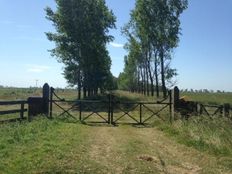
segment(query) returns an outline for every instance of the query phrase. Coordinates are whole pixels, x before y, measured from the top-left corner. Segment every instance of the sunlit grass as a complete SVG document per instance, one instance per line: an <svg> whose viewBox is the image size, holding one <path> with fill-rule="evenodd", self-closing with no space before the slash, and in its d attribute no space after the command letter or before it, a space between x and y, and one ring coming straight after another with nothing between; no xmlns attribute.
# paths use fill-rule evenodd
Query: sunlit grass
<svg viewBox="0 0 232 174"><path fill-rule="evenodd" d="M159 173L162 166L162 160L164 160L166 165L181 165L181 162L165 153L165 149L161 160L157 149L161 149L151 143L156 141L166 146L171 141L176 146L183 145L185 150L195 153L195 151L199 152L210 158L216 159L218 165L210 164L202 164L203 169L201 173L217 173L219 165L222 171L232 171L232 138L232 121L226 118L218 117L211 119L206 116L194 116L187 120L177 120L170 125L169 120L168 109L161 114L164 121L155 116L151 119L149 123L152 127L135 128L130 125L119 125L119 127L115 127L105 124L103 127L83 125L78 120L78 110L70 111L77 117L77 121L69 117L66 118L62 116L58 118L56 114L63 112L54 107L54 119L50 120L43 116L36 118L31 122L26 121L13 123L0 124L0 173L114 173L118 170L124 173L148 173L153 171ZM114 92L118 100L125 101L153 101L153 97L145 97L140 94L132 93L121 91ZM219 103L230 102L229 97L225 97L221 94L215 98L206 94L199 96L190 95L191 99L196 100L200 100L207 103L212 98ZM76 91L67 91L59 90L58 94L65 98L72 99L76 97ZM139 120L139 106L133 111L129 113ZM140 161L139 157L146 158L146 155L153 157L153 162ZM144 118L148 118L152 113L144 109ZM131 122L135 121L127 116L120 121ZM119 117L123 114L119 109L115 111L115 117ZM108 115L102 111L98 112L107 118ZM172 146L168 146L173 152L178 154ZM157 137L162 134L166 136L158 140ZM104 96L99 96L98 99L108 99ZM155 111L158 110L152 104L151 108ZM87 110L82 116L90 114ZM5 95L11 93L5 91ZM92 118L100 119L97 116ZM68 109L68 105L63 106ZM16 95L21 96L20 92ZM11 99L10 96L5 98ZM13 115L8 116L13 118Z"/></svg>

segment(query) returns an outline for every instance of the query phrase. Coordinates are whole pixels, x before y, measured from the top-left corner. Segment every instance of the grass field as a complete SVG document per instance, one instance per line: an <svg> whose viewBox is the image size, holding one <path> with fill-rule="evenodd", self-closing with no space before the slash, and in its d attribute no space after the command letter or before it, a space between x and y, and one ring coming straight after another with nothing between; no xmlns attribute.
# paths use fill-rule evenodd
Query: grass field
<svg viewBox="0 0 232 174"><path fill-rule="evenodd" d="M231 151L229 147L230 140L225 144L221 140L226 140L226 136L231 136L231 131L227 132L221 130L220 135L216 135L218 132L211 136L212 130L208 130L206 134L202 132L198 135L200 140L194 136L200 127L194 127L192 137L186 138L193 125L178 126L177 130L166 125L161 125L150 128L136 128L130 125L122 125L118 127L98 126L90 126L74 123L69 123L59 120L49 120L41 118L30 123L16 123L1 125L0 131L0 169L1 173L208 173L232 173L232 165ZM185 131L188 131L182 135Z"/></svg>
<svg viewBox="0 0 232 174"><path fill-rule="evenodd" d="M221 93L197 93L185 92L180 94L182 95L180 96L186 96L189 100L193 101L197 101L205 104L223 104L228 103L232 105L232 94L231 92Z"/></svg>
<svg viewBox="0 0 232 174"><path fill-rule="evenodd" d="M117 127L113 127L106 124L93 126L80 124L71 119L56 118L49 120L43 117L40 117L32 122L12 123L0 124L0 173L6 174L21 173L25 174L36 173L107 173L144 173L193 174L201 173L205 174L232 173L232 122L227 119L216 117L212 120L207 117L192 117L189 121L177 120L172 124L156 119L152 125L148 127L137 127L121 124ZM123 100L146 100L146 98L126 92L116 92L116 95ZM68 91L67 96L71 98L76 95L74 91ZM65 91L59 91L60 95L66 96Z"/></svg>

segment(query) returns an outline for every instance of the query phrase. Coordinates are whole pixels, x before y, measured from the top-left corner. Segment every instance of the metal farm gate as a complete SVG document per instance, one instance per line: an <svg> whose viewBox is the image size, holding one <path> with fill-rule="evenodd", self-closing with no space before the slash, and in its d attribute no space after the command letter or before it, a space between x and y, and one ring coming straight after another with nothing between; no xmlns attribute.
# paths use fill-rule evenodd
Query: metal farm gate
<svg viewBox="0 0 232 174"><path fill-rule="evenodd" d="M50 117L54 116L71 118L82 123L88 124L95 123L105 123L114 125L121 124L148 124L152 123L156 120L169 121L172 115L172 102L171 91L167 98L162 101L152 102L133 102L117 101L114 95L111 94L107 95L107 99L103 100L67 100L63 99L58 96L53 88L51 88L50 105Z"/></svg>

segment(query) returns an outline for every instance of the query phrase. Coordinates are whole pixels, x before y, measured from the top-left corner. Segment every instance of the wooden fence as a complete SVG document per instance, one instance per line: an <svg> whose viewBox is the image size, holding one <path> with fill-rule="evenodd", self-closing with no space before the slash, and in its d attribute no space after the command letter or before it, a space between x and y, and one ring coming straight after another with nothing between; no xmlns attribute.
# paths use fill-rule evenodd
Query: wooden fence
<svg viewBox="0 0 232 174"><path fill-rule="evenodd" d="M116 101L112 98L113 96L109 94L109 98L105 101L89 101L83 100L67 101L58 97L53 88L46 83L43 88L43 95L40 97L29 97L28 100L8 101L0 101L0 106L3 110L0 109L0 122L2 122L2 115L19 114L18 120L22 120L26 118L30 121L37 115L44 115L48 117L48 118L52 118L53 108L53 104L63 111L59 115L69 114L67 115L74 117L71 113L73 111L79 111L79 120L84 121L93 115L98 115L104 122L113 124L126 117L129 118L135 122L141 124L145 123L152 118L156 117L162 119L159 115L164 109L168 111L163 113L169 116L170 123L176 119L175 117L175 113L180 113L182 117L187 118L191 116L195 116L206 115L210 117L219 116L230 118L232 121L232 107L230 104L218 105L208 105L197 102L191 101L186 101L180 98L180 93L178 87L176 87L171 91L170 91L167 99L161 101L147 102L125 102ZM72 106L69 108L63 108L62 103L68 103ZM26 117L24 113L28 111L28 116ZM145 116L145 111L151 113ZM133 111L137 111L137 113L133 115L133 114ZM55 100L52 98L54 97L58 98ZM139 115L138 118L134 116L135 115ZM7 106L10 109L6 110ZM99 107L98 105L104 105ZM157 110L151 110L155 108ZM7 117L11 119L11 116ZM18 107L17 109L16 104Z"/></svg>
<svg viewBox="0 0 232 174"><path fill-rule="evenodd" d="M48 117L49 109L49 102L50 88L48 84L45 84L43 87L42 96L40 97L30 97L26 100L8 101L0 101L0 111L0 122L11 121L22 120L28 118L28 121L30 121L35 117L39 115L44 115ZM16 119L17 115L11 115L13 114L17 114L18 112L19 114L18 119L17 117ZM24 112L28 112L29 113L25 116ZM18 108L16 106L17 104Z"/></svg>
<svg viewBox="0 0 232 174"><path fill-rule="evenodd" d="M21 120L25 119L25 117L24 113L28 111L29 110L25 108L25 106L28 102L24 100L21 100L17 101L0 101L0 106L4 106L4 109L6 106L6 108L10 106L14 106L16 105L20 107L17 109L5 110L1 110L0 112L0 116L11 114L15 114L19 113L19 117L18 118L10 119L13 120Z"/></svg>

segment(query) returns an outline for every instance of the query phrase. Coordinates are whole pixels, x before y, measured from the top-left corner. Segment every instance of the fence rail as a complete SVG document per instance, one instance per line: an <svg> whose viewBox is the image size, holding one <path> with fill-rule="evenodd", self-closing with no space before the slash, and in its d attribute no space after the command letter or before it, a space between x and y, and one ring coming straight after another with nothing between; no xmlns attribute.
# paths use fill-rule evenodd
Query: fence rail
<svg viewBox="0 0 232 174"><path fill-rule="evenodd" d="M19 100L17 101L0 101L0 106L5 106L7 107L15 105L20 105L20 108L19 109L3 110L0 111L0 116L11 114L15 114L19 113L19 118L15 118L18 119L22 120L25 119L24 114L24 112L26 112L29 110L25 108L25 105L29 103L28 102L24 100Z"/></svg>

